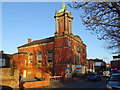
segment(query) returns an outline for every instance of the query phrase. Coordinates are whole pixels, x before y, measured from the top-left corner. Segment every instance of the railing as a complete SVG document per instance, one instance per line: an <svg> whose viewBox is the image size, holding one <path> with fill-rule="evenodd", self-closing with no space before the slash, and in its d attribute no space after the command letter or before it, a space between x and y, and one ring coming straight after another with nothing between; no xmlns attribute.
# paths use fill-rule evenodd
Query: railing
<svg viewBox="0 0 120 90"><path fill-rule="evenodd" d="M62 77L63 76L51 76L50 79L50 81L60 81Z"/></svg>

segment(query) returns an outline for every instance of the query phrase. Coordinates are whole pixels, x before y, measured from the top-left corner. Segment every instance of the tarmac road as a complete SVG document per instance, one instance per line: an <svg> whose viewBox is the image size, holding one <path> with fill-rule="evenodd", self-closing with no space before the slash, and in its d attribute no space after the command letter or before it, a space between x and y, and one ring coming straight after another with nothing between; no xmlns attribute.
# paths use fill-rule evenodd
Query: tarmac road
<svg viewBox="0 0 120 90"><path fill-rule="evenodd" d="M81 80L74 82L67 83L63 83L66 88L106 88L107 83L106 78L102 78L102 80L100 81L87 81L87 79Z"/></svg>
<svg viewBox="0 0 120 90"><path fill-rule="evenodd" d="M102 80L100 81L87 81L87 79L79 80L71 82L60 82L58 81L52 82L50 86L44 87L42 88L83 88L86 89L84 88L90 89L88 88L92 89L91 88L96 90L97 88L97 90L100 89L106 89L106 87L107 83L106 78L102 78Z"/></svg>

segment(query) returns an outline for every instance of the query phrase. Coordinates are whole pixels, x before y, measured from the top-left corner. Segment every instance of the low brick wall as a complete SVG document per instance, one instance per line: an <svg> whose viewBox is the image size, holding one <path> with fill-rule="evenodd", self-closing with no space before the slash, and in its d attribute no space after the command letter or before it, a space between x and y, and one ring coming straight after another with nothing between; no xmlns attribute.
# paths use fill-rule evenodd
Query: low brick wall
<svg viewBox="0 0 120 90"><path fill-rule="evenodd" d="M46 73L43 75L45 76L45 80L44 81L40 81L30 82L24 82L23 84L23 88L33 88L45 86L49 86L50 84L50 75Z"/></svg>
<svg viewBox="0 0 120 90"><path fill-rule="evenodd" d="M49 86L50 84L50 82L45 80L46 81L42 81L30 82L25 82L23 86L25 88L33 88L45 86Z"/></svg>
<svg viewBox="0 0 120 90"><path fill-rule="evenodd" d="M15 69L14 71L14 75L12 77L11 68L0 68L0 72L1 70L2 72L0 76L1 80L2 79L0 83L0 85L3 85L8 86L14 88L19 88L19 69Z"/></svg>

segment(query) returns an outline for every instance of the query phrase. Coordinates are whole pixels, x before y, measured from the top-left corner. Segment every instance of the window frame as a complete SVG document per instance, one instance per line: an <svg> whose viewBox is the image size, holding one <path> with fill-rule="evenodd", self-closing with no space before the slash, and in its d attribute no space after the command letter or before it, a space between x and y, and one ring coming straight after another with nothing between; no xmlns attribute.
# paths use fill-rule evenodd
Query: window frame
<svg viewBox="0 0 120 90"><path fill-rule="evenodd" d="M50 62L48 63L53 62L54 56L54 54L52 50L48 50L47 53L47 62ZM50 56L48 56L49 54ZM52 55L53 56L51 56L51 55ZM50 58L50 59L49 60L49 58Z"/></svg>
<svg viewBox="0 0 120 90"><path fill-rule="evenodd" d="M71 45L71 40L68 40L68 47L72 46Z"/></svg>
<svg viewBox="0 0 120 90"><path fill-rule="evenodd" d="M42 62L42 52L38 51L37 56L37 63L43 63ZM40 59L39 57L40 54ZM39 61L40 61L41 62L39 62Z"/></svg>
<svg viewBox="0 0 120 90"><path fill-rule="evenodd" d="M0 62L1 62L0 66L6 66L6 59L2 58L0 58Z"/></svg>
<svg viewBox="0 0 120 90"><path fill-rule="evenodd" d="M70 35L71 31L71 21L68 21L68 32Z"/></svg>
<svg viewBox="0 0 120 90"><path fill-rule="evenodd" d="M28 56L28 63L32 63L33 59L33 53L29 53Z"/></svg>
<svg viewBox="0 0 120 90"><path fill-rule="evenodd" d="M62 20L59 20L59 27L62 28Z"/></svg>

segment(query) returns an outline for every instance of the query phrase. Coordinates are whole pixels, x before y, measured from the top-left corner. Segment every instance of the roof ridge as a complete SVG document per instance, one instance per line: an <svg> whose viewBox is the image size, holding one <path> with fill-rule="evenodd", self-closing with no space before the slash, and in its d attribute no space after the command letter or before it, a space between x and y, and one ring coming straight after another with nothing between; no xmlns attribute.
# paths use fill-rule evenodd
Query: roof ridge
<svg viewBox="0 0 120 90"><path fill-rule="evenodd" d="M47 39L52 38L54 37L47 37L49 38L39 39L41 40L35 40L31 42L37 41L41 41Z"/></svg>
<svg viewBox="0 0 120 90"><path fill-rule="evenodd" d="M54 37L49 37L47 38L42 39L38 40L35 40L31 42L18 47L17 48L29 46L34 45L41 43L45 43L54 41ZM52 38L52 39L51 40L51 38Z"/></svg>

